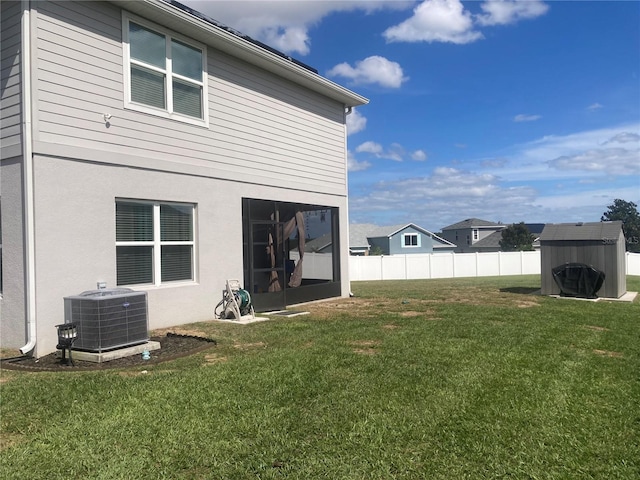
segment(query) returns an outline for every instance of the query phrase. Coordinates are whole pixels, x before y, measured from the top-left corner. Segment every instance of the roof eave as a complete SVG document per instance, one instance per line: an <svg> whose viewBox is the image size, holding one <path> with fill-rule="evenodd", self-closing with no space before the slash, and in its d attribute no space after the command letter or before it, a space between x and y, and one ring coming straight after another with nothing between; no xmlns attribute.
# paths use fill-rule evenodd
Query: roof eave
<svg viewBox="0 0 640 480"><path fill-rule="evenodd" d="M172 5L161 0L108 0L120 7L147 19L164 25L183 34L188 31L188 36L277 75L341 103L347 107L354 107L367 104L368 99L298 65L293 62L249 42L240 37L202 20Z"/></svg>

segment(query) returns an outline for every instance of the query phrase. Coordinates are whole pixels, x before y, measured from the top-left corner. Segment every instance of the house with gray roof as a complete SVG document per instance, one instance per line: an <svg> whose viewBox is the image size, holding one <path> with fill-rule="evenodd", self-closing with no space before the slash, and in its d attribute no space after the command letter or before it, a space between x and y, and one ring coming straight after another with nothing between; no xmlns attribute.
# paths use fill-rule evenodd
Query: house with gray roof
<svg viewBox="0 0 640 480"><path fill-rule="evenodd" d="M456 245L455 253L466 253L482 251L500 251L499 242L501 238L501 230L507 227L506 225L476 218L470 218L442 228L441 237L446 240Z"/></svg>
<svg viewBox="0 0 640 480"><path fill-rule="evenodd" d="M455 253L496 252L501 251L500 241L502 240L502 231L509 225L474 218L470 218L443 228L441 233L441 237L457 245ZM525 225L534 238L533 247L535 251L540 248L539 238L545 224L539 223L527 223Z"/></svg>

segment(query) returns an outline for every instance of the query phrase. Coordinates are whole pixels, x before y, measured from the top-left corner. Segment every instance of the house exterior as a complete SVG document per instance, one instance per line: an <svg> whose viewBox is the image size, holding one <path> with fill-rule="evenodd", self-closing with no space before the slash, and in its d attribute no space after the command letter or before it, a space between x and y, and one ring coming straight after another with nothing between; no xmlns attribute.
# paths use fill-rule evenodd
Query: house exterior
<svg viewBox="0 0 640 480"><path fill-rule="evenodd" d="M150 329L211 319L227 279L240 279L258 311L323 298L349 294L346 141L346 118L352 107L367 104L367 99L318 75L315 70L177 3L159 0L137 1L1 1L2 60L1 95L2 106L1 159L2 297L0 301L2 347L20 348L22 352L42 356L56 350L56 325L64 322L63 298L101 286L124 287L147 292ZM333 247L325 254L331 278L309 278L299 257L295 276L288 268L310 220L321 215L324 221L314 229L316 237L331 236Z"/></svg>
<svg viewBox="0 0 640 480"><path fill-rule="evenodd" d="M410 224L381 227L373 225L367 230L366 224L356 225L350 225L350 232L355 232L352 237L350 233L350 249L352 253L357 249L362 249L362 236L366 237L368 245L367 255L373 249L378 249L384 255L452 252L455 247L452 243L417 225L410 223Z"/></svg>
<svg viewBox="0 0 640 480"><path fill-rule="evenodd" d="M368 239L368 234L376 229L381 228L377 225L373 224L349 224L349 253L353 256L368 256L370 252L371 246Z"/></svg>
<svg viewBox="0 0 640 480"><path fill-rule="evenodd" d="M455 253L470 253L480 251L499 251L499 232L506 227L506 225L475 218L470 218L442 228L441 236L446 240L456 245ZM491 239L485 240L485 239L491 236Z"/></svg>
<svg viewBox="0 0 640 480"><path fill-rule="evenodd" d="M561 290L554 280L553 269L566 264L577 263L588 265L604 273L605 277L600 289L595 293L599 296L610 298L619 298L626 293L626 272L625 239L622 229L622 221L604 222L547 224L540 237L541 249L541 295L555 295L560 294Z"/></svg>
<svg viewBox="0 0 640 480"><path fill-rule="evenodd" d="M467 247L469 252L476 252L480 253L485 252L498 252L503 250L500 244L502 237L502 231L508 226L504 225L503 227L493 232L477 241L471 246ZM533 241L532 246L534 250L540 250L540 243L539 238L545 224L537 223L527 223L525 225L533 237ZM475 235L472 230L471 237Z"/></svg>

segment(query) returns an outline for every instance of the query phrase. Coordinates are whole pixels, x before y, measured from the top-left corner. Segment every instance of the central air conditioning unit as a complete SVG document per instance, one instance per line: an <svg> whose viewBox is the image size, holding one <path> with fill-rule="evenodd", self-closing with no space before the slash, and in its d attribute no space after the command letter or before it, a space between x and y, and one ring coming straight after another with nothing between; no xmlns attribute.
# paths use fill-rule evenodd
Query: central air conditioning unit
<svg viewBox="0 0 640 480"><path fill-rule="evenodd" d="M127 288L117 288L86 291L78 295L64 298L65 323L74 323L77 327L78 336L73 345L73 350L77 350L93 352L101 352L143 343L149 340L147 305L147 293L135 291Z"/></svg>

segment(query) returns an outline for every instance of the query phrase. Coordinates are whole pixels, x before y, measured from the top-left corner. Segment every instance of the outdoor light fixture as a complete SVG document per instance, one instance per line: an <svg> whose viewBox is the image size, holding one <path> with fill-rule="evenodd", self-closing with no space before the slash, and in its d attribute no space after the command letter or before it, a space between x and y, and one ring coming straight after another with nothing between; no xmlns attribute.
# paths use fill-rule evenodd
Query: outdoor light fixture
<svg viewBox="0 0 640 480"><path fill-rule="evenodd" d="M71 352L71 348L78 335L77 326L73 323L66 323L64 324L56 325L58 338L58 345L55 347L62 350L62 363L74 365ZM68 361L65 357L65 350L69 350L69 356Z"/></svg>

